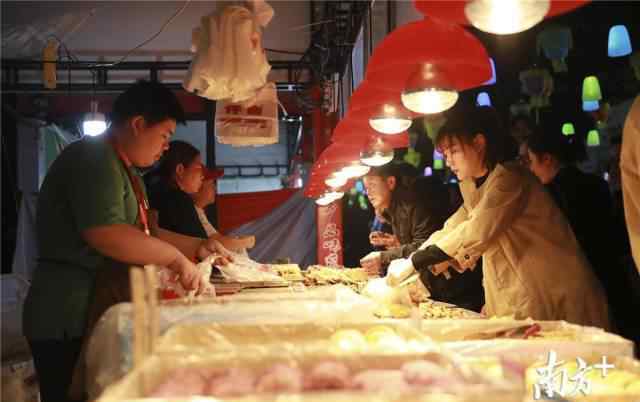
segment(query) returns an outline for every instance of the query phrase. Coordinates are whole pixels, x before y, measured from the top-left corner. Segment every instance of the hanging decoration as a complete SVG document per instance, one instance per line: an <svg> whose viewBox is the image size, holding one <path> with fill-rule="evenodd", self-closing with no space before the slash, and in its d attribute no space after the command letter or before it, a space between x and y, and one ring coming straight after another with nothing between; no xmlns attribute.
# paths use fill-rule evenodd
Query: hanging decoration
<svg viewBox="0 0 640 402"><path fill-rule="evenodd" d="M597 111L600 107L599 101L595 100L597 101L583 101L582 104L582 110L586 112L590 112Z"/></svg>
<svg viewBox="0 0 640 402"><path fill-rule="evenodd" d="M589 130L587 137L587 146L591 147L595 147L600 146L600 138L598 130Z"/></svg>
<svg viewBox="0 0 640 402"><path fill-rule="evenodd" d="M480 92L477 96L476 101L476 105L481 107L482 106L487 106L491 107L492 106L489 94L486 92Z"/></svg>
<svg viewBox="0 0 640 402"><path fill-rule="evenodd" d="M608 57L614 58L626 56L632 53L632 47L630 38L626 26L622 25L616 25L611 27L609 31L608 42Z"/></svg>
<svg viewBox="0 0 640 402"><path fill-rule="evenodd" d="M599 82L596 76L589 76L584 79L583 83L582 92L582 102L591 101L600 101L602 98L602 96Z"/></svg>
<svg viewBox="0 0 640 402"><path fill-rule="evenodd" d="M425 116L423 119L423 124L427 133L428 137L433 141L434 141L441 127L446 123L447 119L444 113L436 114Z"/></svg>
<svg viewBox="0 0 640 402"><path fill-rule="evenodd" d="M444 169L444 159L443 154L439 152L436 150L434 150L433 157L433 168L436 170L440 170Z"/></svg>
<svg viewBox="0 0 640 402"><path fill-rule="evenodd" d="M547 69L534 67L532 68L521 72L519 77L522 84L522 91L530 97L529 103L531 108L535 110L536 114L536 122L539 122L539 108L549 107L551 104L549 98L553 91L553 78Z"/></svg>
<svg viewBox="0 0 640 402"><path fill-rule="evenodd" d="M566 136L571 136L575 134L575 130L574 125L570 122L566 122L568 123L564 123L561 130L562 130L562 134Z"/></svg>
<svg viewBox="0 0 640 402"><path fill-rule="evenodd" d="M422 159L422 156L420 152L418 152L413 148L408 148L407 152L403 158L404 161L411 165L412 165L417 168L420 164Z"/></svg>
<svg viewBox="0 0 640 402"><path fill-rule="evenodd" d="M572 48L573 44L572 32L570 28L563 26L551 26L539 33L537 39L537 50L538 54L544 52L545 57L551 60L554 73L569 71L565 60L569 52Z"/></svg>

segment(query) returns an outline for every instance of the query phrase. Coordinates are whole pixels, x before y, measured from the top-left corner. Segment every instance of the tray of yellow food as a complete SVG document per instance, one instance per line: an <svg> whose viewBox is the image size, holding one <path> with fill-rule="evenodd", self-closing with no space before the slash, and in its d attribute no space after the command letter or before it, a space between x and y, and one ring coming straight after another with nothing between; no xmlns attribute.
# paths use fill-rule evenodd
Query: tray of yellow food
<svg viewBox="0 0 640 402"><path fill-rule="evenodd" d="M155 347L156 352L169 352L177 350L204 353L235 351L241 349L245 351L252 350L256 353L262 353L266 350L274 351L279 350L283 353L294 354L326 354L339 355L347 353L399 353L424 351L435 347L433 343L419 331L401 322L378 324L359 322L332 324L299 323L289 324L222 324L214 323L177 325L167 331L159 340Z"/></svg>
<svg viewBox="0 0 640 402"><path fill-rule="evenodd" d="M291 282L300 282L304 280L300 267L296 264L270 264L270 268L281 277L285 280Z"/></svg>
<svg viewBox="0 0 640 402"><path fill-rule="evenodd" d="M338 284L346 285L359 292L365 285L369 278L367 272L362 268L354 268L332 267L317 265L311 265L303 273L305 285L312 286L320 286Z"/></svg>

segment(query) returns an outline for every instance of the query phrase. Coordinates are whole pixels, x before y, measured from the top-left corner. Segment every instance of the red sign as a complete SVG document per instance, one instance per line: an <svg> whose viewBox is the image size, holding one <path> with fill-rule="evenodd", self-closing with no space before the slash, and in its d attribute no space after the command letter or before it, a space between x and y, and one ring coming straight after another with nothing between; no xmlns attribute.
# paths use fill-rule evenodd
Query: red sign
<svg viewBox="0 0 640 402"><path fill-rule="evenodd" d="M336 201L327 206L318 206L316 210L317 212L317 260L319 265L334 266L341 266L343 263L343 246L342 206L340 201Z"/></svg>

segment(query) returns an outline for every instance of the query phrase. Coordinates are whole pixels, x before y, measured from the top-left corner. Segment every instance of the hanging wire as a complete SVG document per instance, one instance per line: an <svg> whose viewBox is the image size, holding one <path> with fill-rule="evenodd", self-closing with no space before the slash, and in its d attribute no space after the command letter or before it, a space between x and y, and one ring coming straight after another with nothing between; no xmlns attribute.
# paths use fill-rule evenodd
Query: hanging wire
<svg viewBox="0 0 640 402"><path fill-rule="evenodd" d="M177 10L161 27L157 32L148 39L143 42L137 46L127 52L123 57L116 61L111 63L102 63L93 65L92 67L112 67L124 61L134 52L139 49L143 47L158 37L166 28L169 24L183 12L191 1L192 0L186 0L182 7Z"/></svg>

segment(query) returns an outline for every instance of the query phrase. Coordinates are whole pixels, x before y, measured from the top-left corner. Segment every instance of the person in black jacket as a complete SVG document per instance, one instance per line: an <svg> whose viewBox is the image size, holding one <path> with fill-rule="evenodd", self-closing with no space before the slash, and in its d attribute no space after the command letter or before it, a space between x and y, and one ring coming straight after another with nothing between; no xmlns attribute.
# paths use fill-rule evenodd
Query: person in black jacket
<svg viewBox="0 0 640 402"><path fill-rule="evenodd" d="M210 170L203 166L199 150L189 143L182 141L172 141L156 172L159 180L150 196L151 207L158 211L158 224L161 228L190 236L202 238L212 238L218 241L229 250L238 251L253 247L255 240L254 236L234 237L225 236L217 233L209 235L195 205L194 199L198 197L204 183L213 186L212 180L221 176L220 171Z"/></svg>
<svg viewBox="0 0 640 402"><path fill-rule="evenodd" d="M621 244L611 244L610 239L616 238L614 235L612 201L607 182L598 176L582 172L574 166L578 153L572 139L554 132L553 127L548 126L537 130L527 141L530 169L546 187L559 207L568 219L575 236L606 292L616 325L622 335L638 341L640 333L633 306L640 307L639 297L632 294L630 276L638 273L625 271L619 259L621 252Z"/></svg>
<svg viewBox="0 0 640 402"><path fill-rule="evenodd" d="M364 178L364 182L367 194L374 208L382 212L385 219L392 224L393 234L399 243L399 247L391 247L384 251L371 252L361 260L361 265L372 275L385 275L388 264L395 259L408 257L412 253L433 233L441 228L454 209L450 202L447 188L436 177L422 177L407 180L401 173L406 170L400 164L388 164L371 170ZM484 295L482 285L482 269L475 269L460 273L453 271L448 277L434 275L426 269L421 275L421 280L431 294L431 299L452 303L471 310L479 311L484 303Z"/></svg>

